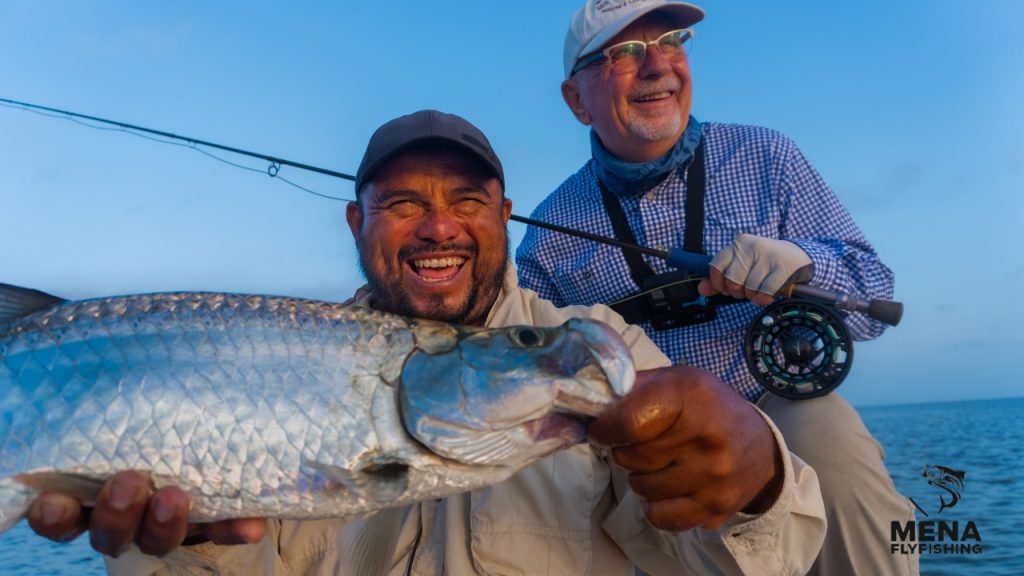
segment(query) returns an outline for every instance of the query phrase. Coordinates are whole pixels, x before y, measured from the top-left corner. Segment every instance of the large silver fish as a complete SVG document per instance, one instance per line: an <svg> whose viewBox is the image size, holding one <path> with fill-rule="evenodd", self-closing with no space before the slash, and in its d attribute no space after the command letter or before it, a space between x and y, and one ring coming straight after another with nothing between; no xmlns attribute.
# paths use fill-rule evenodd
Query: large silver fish
<svg viewBox="0 0 1024 576"><path fill-rule="evenodd" d="M89 501L111 474L124 469L148 470L156 487L177 484L193 497L192 520L205 521L237 517L317 518L346 516L462 492L501 481L522 467L585 438L585 422L633 384L633 365L620 336L601 323L574 319L557 328L520 327L479 329L412 319L332 303L279 297L214 293L170 293L65 301L41 292L0 284L0 533L18 521L41 490L57 489Z"/></svg>

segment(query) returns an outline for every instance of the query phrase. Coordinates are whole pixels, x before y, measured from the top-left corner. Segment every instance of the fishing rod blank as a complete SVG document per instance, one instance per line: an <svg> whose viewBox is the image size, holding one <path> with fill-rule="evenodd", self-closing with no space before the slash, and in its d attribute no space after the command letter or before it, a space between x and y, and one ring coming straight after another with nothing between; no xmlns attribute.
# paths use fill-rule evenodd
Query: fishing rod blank
<svg viewBox="0 0 1024 576"><path fill-rule="evenodd" d="M2 103L59 114L74 118L78 118L114 126L127 130L141 132L186 142L192 145L199 145L265 160L278 165L286 165L305 170L349 180L355 180L354 176L348 174L288 160L277 157L249 151L167 132L83 114L4 98L0 98L0 103Z"/></svg>

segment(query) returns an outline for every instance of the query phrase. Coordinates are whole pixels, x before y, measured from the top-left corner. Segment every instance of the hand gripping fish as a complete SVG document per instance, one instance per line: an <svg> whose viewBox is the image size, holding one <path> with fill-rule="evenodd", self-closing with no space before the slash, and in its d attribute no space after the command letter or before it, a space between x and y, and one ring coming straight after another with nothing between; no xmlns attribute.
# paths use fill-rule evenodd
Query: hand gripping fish
<svg viewBox="0 0 1024 576"><path fill-rule="evenodd" d="M192 522L242 517L313 518L344 517L467 491L499 482L545 455L585 440L585 423L633 385L633 360L619 335L602 323L579 319L555 328L521 327L482 329L412 319L339 304L280 297L215 293L167 293L67 301L33 290L0 284L0 534L24 516L32 500L43 490L61 491L91 503L105 480L121 469L148 470L155 487L177 485L192 497Z"/></svg>

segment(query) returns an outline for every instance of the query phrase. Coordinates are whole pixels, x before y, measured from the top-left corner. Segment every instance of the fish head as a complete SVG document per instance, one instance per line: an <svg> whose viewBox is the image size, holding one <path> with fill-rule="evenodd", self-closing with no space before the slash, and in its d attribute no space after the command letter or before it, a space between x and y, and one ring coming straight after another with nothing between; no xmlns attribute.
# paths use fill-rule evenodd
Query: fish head
<svg viewBox="0 0 1024 576"><path fill-rule="evenodd" d="M399 393L403 422L409 434L438 456L467 464L521 467L552 452L583 441L586 437L586 424L616 398L628 392L635 378L631 354L619 334L601 322L574 318L557 327L516 326L488 329L463 329L454 347L435 347L437 354L418 350L404 364Z"/></svg>

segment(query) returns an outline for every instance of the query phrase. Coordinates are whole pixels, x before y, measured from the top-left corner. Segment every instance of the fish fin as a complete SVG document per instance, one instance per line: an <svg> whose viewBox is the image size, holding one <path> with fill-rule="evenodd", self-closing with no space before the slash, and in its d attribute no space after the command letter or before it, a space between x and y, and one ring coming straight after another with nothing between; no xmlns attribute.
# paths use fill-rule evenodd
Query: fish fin
<svg viewBox="0 0 1024 576"><path fill-rule="evenodd" d="M417 431L413 435L431 451L440 456L466 464L482 466L503 466L512 465L515 461L549 453L558 447L544 441L527 441L523 438L514 438L523 431L516 429L482 430L465 431L451 428L448 424L432 418L422 418Z"/></svg>
<svg viewBox="0 0 1024 576"><path fill-rule="evenodd" d="M96 478L56 471L43 471L18 474L13 479L23 485L39 492L57 492L74 498L87 505L93 504L102 488L105 481Z"/></svg>
<svg viewBox="0 0 1024 576"><path fill-rule="evenodd" d="M353 494L363 499L378 502L388 502L396 499L406 492L408 485L408 464L391 459L379 458L356 470L350 470L336 466L312 461L304 461L304 465L337 482Z"/></svg>
<svg viewBox="0 0 1024 576"><path fill-rule="evenodd" d="M521 449L504 431L492 431L457 438L446 444L447 455L463 463L481 466L499 466L509 463L510 459Z"/></svg>
<svg viewBox="0 0 1024 576"><path fill-rule="evenodd" d="M18 318L46 308L61 304L67 300L36 290L0 283L0 324L6 324Z"/></svg>
<svg viewBox="0 0 1024 576"><path fill-rule="evenodd" d="M31 487L24 485L12 478L0 479L0 534L4 533L25 517L33 501L41 492Z"/></svg>

